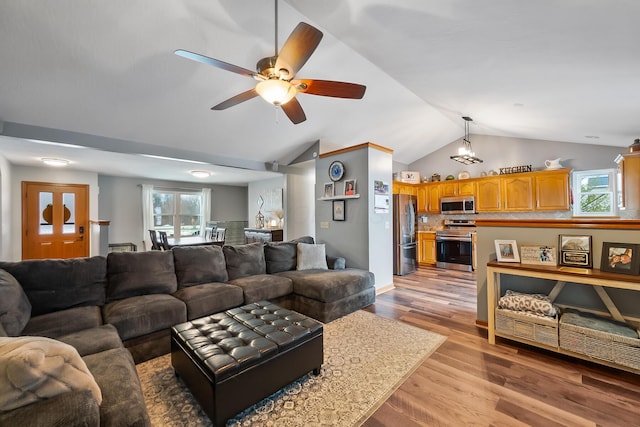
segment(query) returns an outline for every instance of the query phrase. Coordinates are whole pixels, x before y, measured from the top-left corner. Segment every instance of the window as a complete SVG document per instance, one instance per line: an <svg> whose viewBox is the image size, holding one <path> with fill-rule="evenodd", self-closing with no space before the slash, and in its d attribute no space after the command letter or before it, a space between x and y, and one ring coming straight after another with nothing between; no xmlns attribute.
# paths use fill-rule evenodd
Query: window
<svg viewBox="0 0 640 427"><path fill-rule="evenodd" d="M577 171L573 173L573 190L575 198L573 209L574 216L611 216L616 215L616 175L614 169L603 169L601 170Z"/></svg>
<svg viewBox="0 0 640 427"><path fill-rule="evenodd" d="M156 189L152 193L153 205L153 228L158 231L166 231L169 236L189 236L200 233L202 221L202 193L198 192L185 192Z"/></svg>

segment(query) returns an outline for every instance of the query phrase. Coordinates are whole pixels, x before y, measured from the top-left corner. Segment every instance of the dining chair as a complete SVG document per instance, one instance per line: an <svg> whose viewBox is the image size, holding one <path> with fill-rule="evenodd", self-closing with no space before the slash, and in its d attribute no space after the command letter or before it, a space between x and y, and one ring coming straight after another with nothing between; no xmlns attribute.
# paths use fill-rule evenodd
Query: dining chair
<svg viewBox="0 0 640 427"><path fill-rule="evenodd" d="M161 250L170 250L170 247L168 241L167 233L163 231L159 231L160 241L160 246Z"/></svg>
<svg viewBox="0 0 640 427"><path fill-rule="evenodd" d="M206 228L205 226L204 238L208 240L214 240L214 239L216 236L217 226L207 226Z"/></svg>
<svg viewBox="0 0 640 427"><path fill-rule="evenodd" d="M157 233L156 230L151 229L147 231L149 231L152 244L151 250L162 250L162 248L158 239Z"/></svg>
<svg viewBox="0 0 640 427"><path fill-rule="evenodd" d="M220 241L224 242L225 240L226 229L224 228L217 228L216 232L215 233L215 239L212 240Z"/></svg>

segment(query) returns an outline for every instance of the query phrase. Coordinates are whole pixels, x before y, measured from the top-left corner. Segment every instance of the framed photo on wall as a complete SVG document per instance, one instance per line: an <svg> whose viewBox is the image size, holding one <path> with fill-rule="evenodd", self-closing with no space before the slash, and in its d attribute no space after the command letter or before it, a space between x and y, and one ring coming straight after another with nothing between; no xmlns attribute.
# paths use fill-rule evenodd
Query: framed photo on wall
<svg viewBox="0 0 640 427"><path fill-rule="evenodd" d="M333 220L336 221L345 221L346 216L345 215L345 206L346 208L345 200L334 200L333 203Z"/></svg>
<svg viewBox="0 0 640 427"><path fill-rule="evenodd" d="M325 183L324 186L324 190L323 197L326 198L330 198L334 196L334 183L332 182L328 183Z"/></svg>
<svg viewBox="0 0 640 427"><path fill-rule="evenodd" d="M611 272L624 274L635 275L640 274L640 244L603 242L602 254L600 267L601 271Z"/></svg>
<svg viewBox="0 0 640 427"><path fill-rule="evenodd" d="M348 196L352 196L356 194L356 180L354 179L349 179L344 181L344 195Z"/></svg>
<svg viewBox="0 0 640 427"><path fill-rule="evenodd" d="M558 264L562 266L588 268L593 268L592 251L592 236L588 235L559 235L559 254Z"/></svg>
<svg viewBox="0 0 640 427"><path fill-rule="evenodd" d="M516 242L515 240L495 240L495 247L496 251L497 261L502 262L520 262L520 259Z"/></svg>

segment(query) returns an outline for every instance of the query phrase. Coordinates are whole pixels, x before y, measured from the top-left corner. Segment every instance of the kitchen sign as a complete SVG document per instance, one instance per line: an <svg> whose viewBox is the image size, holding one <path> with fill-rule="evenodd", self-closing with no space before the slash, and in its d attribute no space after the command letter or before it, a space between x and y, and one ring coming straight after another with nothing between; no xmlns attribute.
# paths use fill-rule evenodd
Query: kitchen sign
<svg viewBox="0 0 640 427"><path fill-rule="evenodd" d="M533 171L532 166L533 165L521 165L523 166L518 166L501 168L499 169L499 173L500 175L507 174L509 174L531 172Z"/></svg>

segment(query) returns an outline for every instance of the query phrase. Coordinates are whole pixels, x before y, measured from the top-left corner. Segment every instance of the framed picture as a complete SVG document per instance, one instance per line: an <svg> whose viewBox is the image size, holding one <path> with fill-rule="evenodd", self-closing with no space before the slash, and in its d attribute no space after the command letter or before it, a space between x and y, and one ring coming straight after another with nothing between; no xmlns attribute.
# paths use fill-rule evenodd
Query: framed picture
<svg viewBox="0 0 640 427"><path fill-rule="evenodd" d="M495 246L497 258L497 261L502 262L520 262L520 259L516 242L515 240L495 240Z"/></svg>
<svg viewBox="0 0 640 427"><path fill-rule="evenodd" d="M601 271L611 272L625 274L636 275L640 274L640 244L603 242L601 265L600 267Z"/></svg>
<svg viewBox="0 0 640 427"><path fill-rule="evenodd" d="M334 196L334 183L332 182L328 183L325 183L324 186L324 190L323 197L326 198L330 198Z"/></svg>
<svg viewBox="0 0 640 427"><path fill-rule="evenodd" d="M559 235L559 253L558 264L563 266L589 268L593 268L592 251L592 236L588 235Z"/></svg>
<svg viewBox="0 0 640 427"><path fill-rule="evenodd" d="M555 266L557 263L556 248L547 246L522 246L520 249L521 264L553 265Z"/></svg>
<svg viewBox="0 0 640 427"><path fill-rule="evenodd" d="M355 195L356 193L356 180L354 179L349 179L344 181L344 195L349 196Z"/></svg>
<svg viewBox="0 0 640 427"><path fill-rule="evenodd" d="M345 200L334 200L333 203L333 220L336 221L345 221Z"/></svg>

